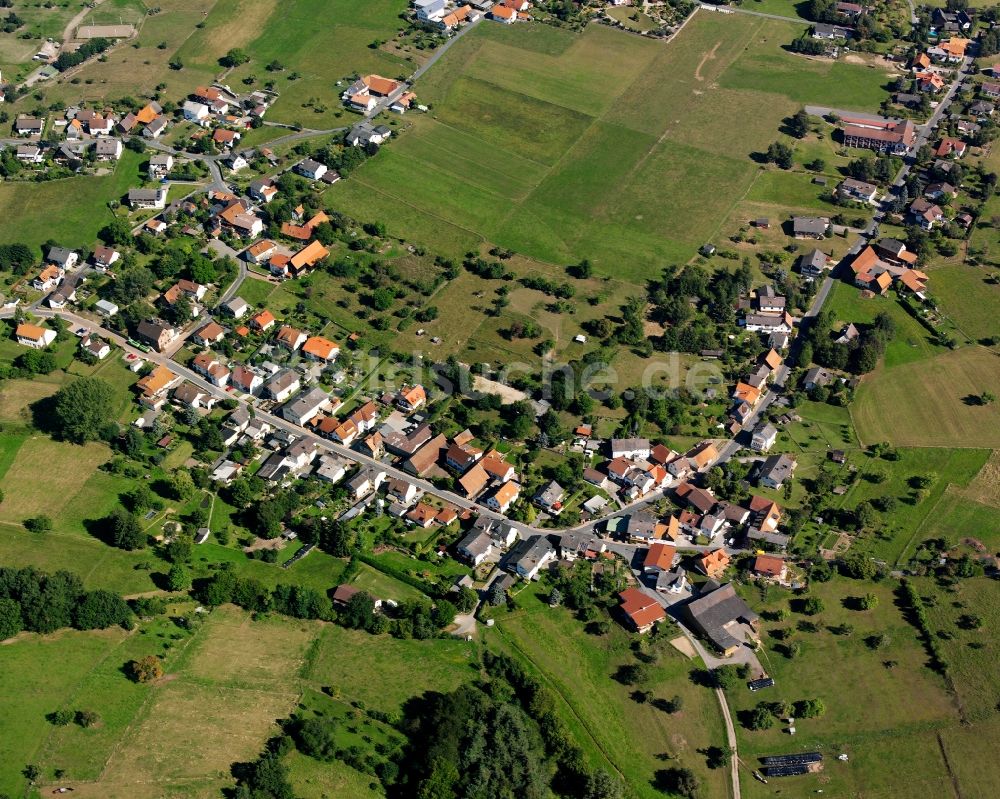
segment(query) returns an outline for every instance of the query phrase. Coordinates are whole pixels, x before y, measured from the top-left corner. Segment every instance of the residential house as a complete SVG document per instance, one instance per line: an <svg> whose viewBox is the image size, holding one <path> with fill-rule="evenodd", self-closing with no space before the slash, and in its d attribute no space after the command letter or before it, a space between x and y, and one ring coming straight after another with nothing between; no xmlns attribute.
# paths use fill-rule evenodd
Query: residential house
<svg viewBox="0 0 1000 799"><path fill-rule="evenodd" d="M277 332L275 339L276 343L293 352L299 349L308 338L307 334L297 329L287 325L282 325Z"/></svg>
<svg viewBox="0 0 1000 799"><path fill-rule="evenodd" d="M878 192L878 187L874 184L852 178L847 178L840 183L837 188L837 194L842 199L856 201L866 203L870 203L875 200Z"/></svg>
<svg viewBox="0 0 1000 799"><path fill-rule="evenodd" d="M120 253L116 250L107 246L100 245L94 248L91 259L96 271L100 272L104 272L120 260Z"/></svg>
<svg viewBox="0 0 1000 799"><path fill-rule="evenodd" d="M753 524L764 532L773 532L778 528L782 515L781 507L774 501L765 497L753 495L749 503L749 510L753 517Z"/></svg>
<svg viewBox="0 0 1000 799"><path fill-rule="evenodd" d="M211 115L209 105L191 100L186 100L182 106L182 111L184 119L195 123L200 126L209 126Z"/></svg>
<svg viewBox="0 0 1000 799"><path fill-rule="evenodd" d="M766 554L761 554L756 557L751 570L756 576L783 582L786 580L788 571L786 561L782 558L777 556Z"/></svg>
<svg viewBox="0 0 1000 799"><path fill-rule="evenodd" d="M780 489L786 480L791 478L797 465L796 461L792 456L784 454L770 456L760 463L757 473L757 480L760 485L773 489Z"/></svg>
<svg viewBox="0 0 1000 799"><path fill-rule="evenodd" d="M41 164L44 160L44 151L38 144L19 144L15 149L15 158L22 163L33 164Z"/></svg>
<svg viewBox="0 0 1000 799"><path fill-rule="evenodd" d="M136 328L136 339L150 346L156 351L161 352L173 342L178 337L179 332L169 324L159 319L148 319L140 322Z"/></svg>
<svg viewBox="0 0 1000 799"><path fill-rule="evenodd" d="M935 8L931 16L931 24L934 30L948 32L959 32L967 30L971 27L972 21L970 15L965 11L949 11L942 8Z"/></svg>
<svg viewBox="0 0 1000 799"><path fill-rule="evenodd" d="M519 498L520 491L520 487L515 481L509 481L501 485L486 499L484 504L494 510L500 513L506 513L514 502Z"/></svg>
<svg viewBox="0 0 1000 799"><path fill-rule="evenodd" d="M215 405L217 400L213 395L204 389L193 384L185 381L175 388L173 392L173 397L174 401L187 407L209 409Z"/></svg>
<svg viewBox="0 0 1000 799"><path fill-rule="evenodd" d="M697 470L704 470L713 464L719 458L719 452L713 443L709 441L705 441L700 443L688 452L686 456Z"/></svg>
<svg viewBox="0 0 1000 799"><path fill-rule="evenodd" d="M489 15L491 19L504 24L512 24L518 20L518 12L504 5L495 5L490 10Z"/></svg>
<svg viewBox="0 0 1000 799"><path fill-rule="evenodd" d="M307 158L297 164L294 170L299 174L308 179L315 180L321 179L327 170L327 166L313 159Z"/></svg>
<svg viewBox="0 0 1000 799"><path fill-rule="evenodd" d="M619 609L631 629L640 634L648 633L658 622L666 618L666 611L655 598L651 597L638 588L629 588L619 594L620 604Z"/></svg>
<svg viewBox="0 0 1000 799"><path fill-rule="evenodd" d="M724 549L720 548L715 550L704 553L696 558L696 566L700 572L713 579L723 573L730 563L731 559Z"/></svg>
<svg viewBox="0 0 1000 799"><path fill-rule="evenodd" d="M631 460L638 458L648 458L651 452L651 448L649 440L640 438L624 439L616 439L612 438L610 442L611 458L625 458Z"/></svg>
<svg viewBox="0 0 1000 799"><path fill-rule="evenodd" d="M751 444L751 449L762 452L767 452L774 444L776 440L778 432L776 427L772 424L768 422L759 425L752 435Z"/></svg>
<svg viewBox="0 0 1000 799"><path fill-rule="evenodd" d="M848 27L825 23L814 23L812 30L812 38L826 41L845 40L852 38L854 31Z"/></svg>
<svg viewBox="0 0 1000 799"><path fill-rule="evenodd" d="M481 565L494 552L493 539L485 532L474 528L457 543L456 550L458 555L474 567Z"/></svg>
<svg viewBox="0 0 1000 799"><path fill-rule="evenodd" d="M361 441L357 448L361 453L375 459L381 459L385 454L385 449L383 439L380 433L376 431Z"/></svg>
<svg viewBox="0 0 1000 799"><path fill-rule="evenodd" d="M387 127L383 125L374 125L368 122L362 122L353 126L345 137L345 143L349 146L358 146L365 147L369 145L380 145L387 139L391 137L392 131Z"/></svg>
<svg viewBox="0 0 1000 799"><path fill-rule="evenodd" d="M339 345L332 341L321 336L311 336L302 344L302 354L306 357L317 361L328 362L335 360L339 353Z"/></svg>
<svg viewBox="0 0 1000 799"><path fill-rule="evenodd" d="M265 309L260 311L251 317L249 324L251 328L259 332L265 332L276 324L276 320L273 314Z"/></svg>
<svg viewBox="0 0 1000 799"><path fill-rule="evenodd" d="M76 252L67 248L53 246L48 249L45 259L47 263L52 264L64 270L71 270L75 268L79 261L79 254Z"/></svg>
<svg viewBox="0 0 1000 799"><path fill-rule="evenodd" d="M102 360L110 354L111 350L110 344L105 340L93 335L86 335L81 341L81 349L98 360Z"/></svg>
<svg viewBox="0 0 1000 799"><path fill-rule="evenodd" d="M245 366L241 365L237 365L233 369L230 377L230 381L233 386L249 394L256 394L263 385L263 378L257 373Z"/></svg>
<svg viewBox="0 0 1000 799"><path fill-rule="evenodd" d="M448 466L460 474L463 474L481 459L484 451L469 444L460 444L456 442L451 444L446 453L445 459Z"/></svg>
<svg viewBox="0 0 1000 799"><path fill-rule="evenodd" d="M33 279L32 284L33 288L43 292L51 291L61 283L64 277L64 270L60 267L54 264L49 264Z"/></svg>
<svg viewBox="0 0 1000 799"><path fill-rule="evenodd" d="M563 499L565 495L565 491L556 481L551 481L545 486L534 496L533 501L536 506L553 515L558 515L563 510Z"/></svg>
<svg viewBox="0 0 1000 799"><path fill-rule="evenodd" d="M857 327L852 323L847 323L833 343L846 345L851 343L859 337L860 333Z"/></svg>
<svg viewBox="0 0 1000 799"><path fill-rule="evenodd" d="M445 9L446 4L445 0L414 0L413 5L416 11L417 19L422 22L431 23L435 23L442 19L446 12Z"/></svg>
<svg viewBox="0 0 1000 799"><path fill-rule="evenodd" d="M942 223L945 219L944 214L941 208L925 198L921 197L914 200L909 207L909 212L912 219L921 227L926 230L931 230L935 224Z"/></svg>
<svg viewBox="0 0 1000 799"><path fill-rule="evenodd" d="M266 396L278 402L284 402L299 390L301 385L300 379L297 373L290 369L283 369L274 375L264 383L264 392Z"/></svg>
<svg viewBox="0 0 1000 799"><path fill-rule="evenodd" d="M129 190L127 198L130 206L133 210L139 209L150 210L160 210L166 207L167 189L162 187L148 189L146 188L134 188Z"/></svg>
<svg viewBox="0 0 1000 799"><path fill-rule="evenodd" d="M329 454L321 454L314 470L315 476L322 481L332 484L339 483L346 475L350 462Z"/></svg>
<svg viewBox="0 0 1000 799"><path fill-rule="evenodd" d="M672 569L677 558L677 553L676 549L673 545L661 542L652 543L644 556L643 565L643 572L649 574L656 574L662 571L668 571Z"/></svg>
<svg viewBox="0 0 1000 799"><path fill-rule="evenodd" d="M952 184L945 182L934 182L926 186L923 193L925 197L931 200L953 199L957 197L958 191Z"/></svg>
<svg viewBox="0 0 1000 799"><path fill-rule="evenodd" d="M227 385L231 375L230 369L213 353L208 350L197 355L192 362L192 369L206 378L214 385L221 387L225 387Z"/></svg>
<svg viewBox="0 0 1000 799"><path fill-rule="evenodd" d="M925 93L935 94L941 92L946 85L944 79L938 74L934 72L923 72L915 74L915 78L918 90Z"/></svg>
<svg viewBox="0 0 1000 799"><path fill-rule="evenodd" d="M759 625L759 617L736 593L732 583L720 586L711 581L703 586L700 595L685 607L692 627L707 638L712 644L726 656L730 656L746 643L748 637L753 639L757 633Z"/></svg>
<svg viewBox="0 0 1000 799"><path fill-rule="evenodd" d="M44 118L37 118L25 116L18 116L15 121L14 126L14 133L18 136L40 136L44 130L45 122Z"/></svg>
<svg viewBox="0 0 1000 799"><path fill-rule="evenodd" d="M17 342L22 345L37 349L43 349L49 346L55 339L57 335L56 331L38 326L27 322L22 322L16 327L15 335Z"/></svg>
<svg viewBox="0 0 1000 799"><path fill-rule="evenodd" d="M398 393L395 400L398 407L406 413L410 413L422 407L426 402L426 394L423 386L418 384L413 386L404 386Z"/></svg>
<svg viewBox="0 0 1000 799"><path fill-rule="evenodd" d="M271 178L261 178L252 182L248 188L248 193L251 197L259 202L266 204L270 202L278 194L278 190Z"/></svg>
<svg viewBox="0 0 1000 799"><path fill-rule="evenodd" d="M262 219L239 200L233 200L217 214L218 221L238 236L250 238L255 238L263 232L264 225Z"/></svg>
<svg viewBox="0 0 1000 799"><path fill-rule="evenodd" d="M250 307L246 301L239 297L235 297L223 305L223 310L235 319L239 319L249 311Z"/></svg>
<svg viewBox="0 0 1000 799"><path fill-rule="evenodd" d="M777 332L784 333L791 333L794 326L794 319L786 312L782 314L746 314L744 321L745 329L749 332L758 332L770 334Z"/></svg>
<svg viewBox="0 0 1000 799"><path fill-rule="evenodd" d="M244 251L247 261L254 264L259 265L266 263L277 250L277 244L273 241L269 239L263 239L251 245Z"/></svg>
<svg viewBox="0 0 1000 799"><path fill-rule="evenodd" d="M283 418L301 426L305 425L322 411L329 409L332 405L330 395L318 387L303 392L287 403L281 409L281 414Z"/></svg>
<svg viewBox="0 0 1000 799"><path fill-rule="evenodd" d="M540 571L556 558L556 550L546 536L540 535L534 535L517 543L508 556L506 565L509 570L525 579L532 580L537 579ZM505 485L513 485L509 483Z"/></svg>
<svg viewBox="0 0 1000 799"><path fill-rule="evenodd" d="M142 136L146 138L157 139L164 133L168 125L168 119L162 116L155 119L145 126L142 132Z"/></svg>
<svg viewBox="0 0 1000 799"><path fill-rule="evenodd" d="M834 376L832 372L822 367L813 367L806 372L802 382L803 387L809 392L815 388L826 386L831 382Z"/></svg>
<svg viewBox="0 0 1000 799"><path fill-rule="evenodd" d="M703 514L709 513L716 505L718 501L710 490L698 487L688 481L683 481L676 486L675 493L677 497L696 510Z"/></svg>
<svg viewBox="0 0 1000 799"><path fill-rule="evenodd" d="M830 222L828 218L820 217L807 217L795 216L792 220L793 234L795 238L802 239L813 239L820 240L825 238L826 234L830 227Z"/></svg>
<svg viewBox="0 0 1000 799"><path fill-rule="evenodd" d="M137 381L136 386L140 393L140 403L149 408L157 409L163 405L165 393L181 378L166 367L158 364L146 375Z"/></svg>
<svg viewBox="0 0 1000 799"><path fill-rule="evenodd" d="M966 154L967 146L965 142L960 139L952 137L943 137L940 142L934 153L935 157L940 158L953 158L957 159L961 158Z"/></svg>

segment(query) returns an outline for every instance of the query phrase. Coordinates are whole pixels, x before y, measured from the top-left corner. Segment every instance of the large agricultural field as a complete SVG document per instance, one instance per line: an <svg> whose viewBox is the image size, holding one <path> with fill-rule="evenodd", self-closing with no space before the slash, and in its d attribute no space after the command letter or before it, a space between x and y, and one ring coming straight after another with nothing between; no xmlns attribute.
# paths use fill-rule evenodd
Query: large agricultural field
<svg viewBox="0 0 1000 799"><path fill-rule="evenodd" d="M676 39L664 45L593 25L580 34L543 26L508 30L500 26L480 26L456 44L415 87L432 111L353 177L329 189L327 197L334 206L360 218L385 220L393 233L439 247L494 242L543 261L564 265L590 257L599 272L641 284L655 263L687 261L701 244L713 238L744 196L789 207L814 207L815 199L800 191L788 203L783 192L750 158L777 138L781 121L808 102L873 111L884 96L885 73L860 66L800 59L780 48L800 32L796 25L770 20L697 14Z"/></svg>
<svg viewBox="0 0 1000 799"><path fill-rule="evenodd" d="M1000 359L995 351L973 345L924 360L889 369L882 367L864 380L851 412L861 440L866 443L885 441L904 446L971 447L1000 448L1000 407L980 403L978 395L1000 384Z"/></svg>

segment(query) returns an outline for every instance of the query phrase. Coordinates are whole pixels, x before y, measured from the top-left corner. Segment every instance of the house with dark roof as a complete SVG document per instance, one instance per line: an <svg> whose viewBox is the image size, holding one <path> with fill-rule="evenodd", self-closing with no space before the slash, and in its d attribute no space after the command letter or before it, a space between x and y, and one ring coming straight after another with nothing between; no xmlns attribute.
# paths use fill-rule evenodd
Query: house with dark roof
<svg viewBox="0 0 1000 799"><path fill-rule="evenodd" d="M709 640L715 647L727 656L731 655L750 640L755 640L759 632L759 616L736 593L732 583L721 586L712 581L705 583L699 596L684 607L694 629Z"/></svg>
<svg viewBox="0 0 1000 799"><path fill-rule="evenodd" d="M827 254L818 249L814 249L809 252L802 255L797 259L797 266L800 273L804 276L812 278L821 277L825 271L831 267L831 260Z"/></svg>
<svg viewBox="0 0 1000 799"><path fill-rule="evenodd" d="M828 218L820 217L810 217L794 216L792 222L793 234L795 238L806 239L823 239L830 227L830 222Z"/></svg>
<svg viewBox="0 0 1000 799"><path fill-rule="evenodd" d="M526 579L534 580L545 566L556 558L556 550L546 536L540 535L534 535L519 542L511 551L506 562L506 568L511 571Z"/></svg>
<svg viewBox="0 0 1000 799"><path fill-rule="evenodd" d="M784 482L792 477L797 464L796 460L792 456L784 454L770 456L760 463L757 470L757 484L773 489L779 489L783 486Z"/></svg>
<svg viewBox="0 0 1000 799"><path fill-rule="evenodd" d="M494 545L493 540L489 534L474 528L457 543L456 550L459 556L475 567L479 565L493 553Z"/></svg>

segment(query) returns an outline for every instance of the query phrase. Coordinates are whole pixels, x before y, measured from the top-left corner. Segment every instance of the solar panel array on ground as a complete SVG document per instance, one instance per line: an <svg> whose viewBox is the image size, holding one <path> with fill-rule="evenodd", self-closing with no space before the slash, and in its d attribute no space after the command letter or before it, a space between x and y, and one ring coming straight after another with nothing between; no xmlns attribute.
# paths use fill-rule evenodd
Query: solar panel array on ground
<svg viewBox="0 0 1000 799"><path fill-rule="evenodd" d="M800 764L777 766L767 766L764 770L767 777L775 777L794 776L806 774L810 772L809 764Z"/></svg>
<svg viewBox="0 0 1000 799"><path fill-rule="evenodd" d="M753 692L766 688L774 686L775 682L772 678L766 677L748 682L748 689Z"/></svg>
<svg viewBox="0 0 1000 799"><path fill-rule="evenodd" d="M823 759L823 755L818 752L808 752L804 753L770 756L761 757L761 762L767 766L777 766L807 764L819 762Z"/></svg>

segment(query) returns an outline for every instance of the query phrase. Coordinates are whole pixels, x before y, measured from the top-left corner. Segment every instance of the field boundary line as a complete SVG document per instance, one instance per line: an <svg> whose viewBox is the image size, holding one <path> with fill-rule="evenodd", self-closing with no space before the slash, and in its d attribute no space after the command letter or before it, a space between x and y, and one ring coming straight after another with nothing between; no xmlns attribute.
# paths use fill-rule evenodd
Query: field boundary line
<svg viewBox="0 0 1000 799"><path fill-rule="evenodd" d="M518 652L524 659L528 661L562 701L589 737L596 748L621 779L627 782L624 774L606 750L597 739L587 722L582 718L573 705L550 676L506 633L498 626L493 627L505 642Z"/></svg>
<svg viewBox="0 0 1000 799"><path fill-rule="evenodd" d="M465 137L478 141L475 136L435 116L431 118L433 122L457 133ZM516 153L518 157L528 162L545 169L548 171L551 167L547 164L543 163L521 153ZM502 89L498 84L490 84Z"/></svg>
<svg viewBox="0 0 1000 799"><path fill-rule="evenodd" d="M962 799L959 781L952 768L940 731L936 731L935 736L948 776L951 782L956 799Z"/></svg>
<svg viewBox="0 0 1000 799"><path fill-rule="evenodd" d="M434 218L453 227L471 234L482 243L489 241L486 237L475 231L445 218L440 215L425 209L375 186L366 182L361 178L356 176L352 176L352 180L376 194L380 194L386 198L426 215Z"/></svg>
<svg viewBox="0 0 1000 799"><path fill-rule="evenodd" d="M492 166L467 156L453 153L444 146L429 138L422 138L418 140L420 144L438 152L448 155L455 160L467 163L482 171L488 172L516 182L522 182L529 194L541 183L533 183L529 181L524 181L519 177L502 172ZM493 194L498 194L495 191L456 175L459 179L469 183ZM430 162L410 152L405 154L405 157L420 161L425 164ZM429 164L439 169L435 164Z"/></svg>
<svg viewBox="0 0 1000 799"><path fill-rule="evenodd" d="M473 187L488 194L493 198L500 200L506 200L512 204L524 201L541 184L526 184L527 191L521 199L509 198L488 187L466 177L450 172L446 172L439 166L413 152L408 152L403 155L406 159L417 163L432 171L436 170L452 177L462 183ZM473 160L459 156L459 158L484 171L491 171L495 174L508 177L502 173L492 169Z"/></svg>

